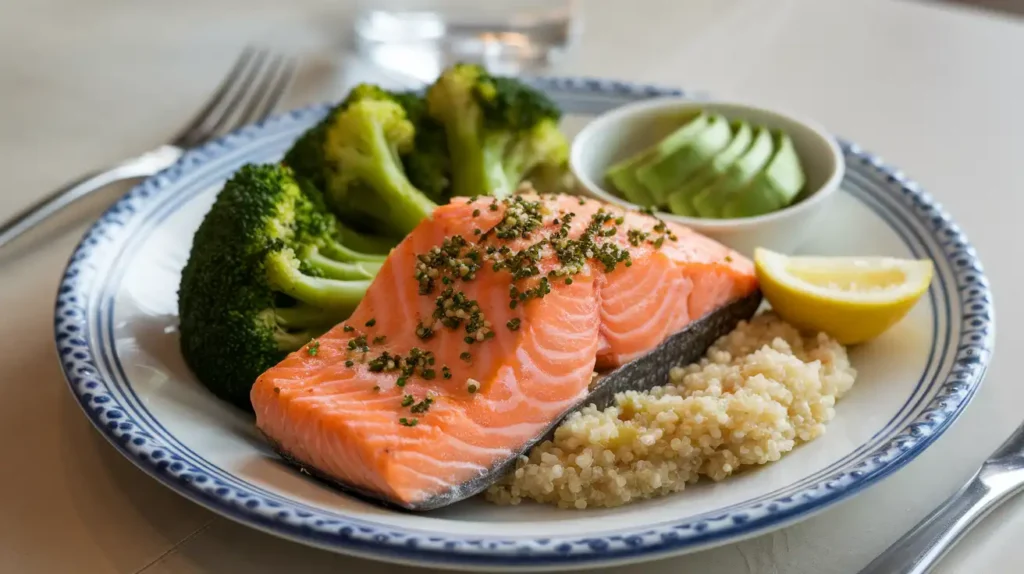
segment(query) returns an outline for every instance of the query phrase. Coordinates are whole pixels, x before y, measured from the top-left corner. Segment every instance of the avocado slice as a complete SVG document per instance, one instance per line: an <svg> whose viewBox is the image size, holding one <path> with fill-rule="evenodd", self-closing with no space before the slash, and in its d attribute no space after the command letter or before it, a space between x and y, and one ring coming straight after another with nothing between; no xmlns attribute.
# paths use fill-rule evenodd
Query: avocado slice
<svg viewBox="0 0 1024 574"><path fill-rule="evenodd" d="M707 218L717 218L722 217L722 209L732 198L733 194L744 188L767 164L773 155L773 144L771 132L763 127L758 127L755 132L753 140L750 146L736 162L729 166L725 173L712 184L700 191L694 198L694 206L699 216Z"/></svg>
<svg viewBox="0 0 1024 574"><path fill-rule="evenodd" d="M659 206L667 205L669 192L677 188L688 180L698 170L726 147L730 142L732 134L728 121L724 116L716 114L709 117L705 129L670 153L652 158L637 168L635 177L650 192L655 204Z"/></svg>
<svg viewBox="0 0 1024 574"><path fill-rule="evenodd" d="M775 153L766 167L740 192L736 194L723 208L723 216L728 217L751 217L776 211L790 204L802 189L805 183L805 176L800 164L799 158L790 138L785 133L779 132L775 134Z"/></svg>
<svg viewBox="0 0 1024 574"><path fill-rule="evenodd" d="M605 177L627 200L635 204L647 207L654 207L653 198L648 189L636 178L636 170L641 166L654 159L671 153L688 142L707 127L708 115L702 111L685 115L683 124L656 144L632 156L614 164L606 170Z"/></svg>
<svg viewBox="0 0 1024 574"><path fill-rule="evenodd" d="M632 203L645 207L652 206L653 202L650 194L635 177L635 167L644 160L644 156L639 156L633 160L627 160L620 165L614 166L608 170L606 176L611 184L624 198Z"/></svg>
<svg viewBox="0 0 1024 574"><path fill-rule="evenodd" d="M727 146L702 167L688 180L679 188L669 194L668 201L669 208L673 214L687 216L698 216L693 206L693 198L700 191L710 185L728 169L748 148L753 140L753 130L747 122L739 121L732 124L731 129L733 135Z"/></svg>

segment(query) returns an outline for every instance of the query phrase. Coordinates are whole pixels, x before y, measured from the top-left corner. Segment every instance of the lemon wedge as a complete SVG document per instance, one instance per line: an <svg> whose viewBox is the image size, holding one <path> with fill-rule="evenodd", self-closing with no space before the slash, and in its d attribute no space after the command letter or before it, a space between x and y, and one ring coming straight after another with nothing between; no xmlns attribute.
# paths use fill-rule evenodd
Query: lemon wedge
<svg viewBox="0 0 1024 574"><path fill-rule="evenodd" d="M927 290L933 275L933 266L930 260L915 260L886 257L840 257L788 256L757 247L754 254L755 268L764 296L781 318L799 328L811 331L824 331L846 345L861 343L877 337L903 318Z"/></svg>

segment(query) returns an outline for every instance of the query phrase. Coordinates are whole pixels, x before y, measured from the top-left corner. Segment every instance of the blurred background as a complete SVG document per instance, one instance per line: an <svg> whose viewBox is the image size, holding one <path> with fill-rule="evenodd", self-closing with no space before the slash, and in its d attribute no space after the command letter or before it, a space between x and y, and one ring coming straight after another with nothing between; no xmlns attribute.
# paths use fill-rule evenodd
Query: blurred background
<svg viewBox="0 0 1024 574"><path fill-rule="evenodd" d="M1024 15L1024 3L1020 0L939 0L954 4L960 4L968 6L1005 12L1017 15Z"/></svg>
<svg viewBox="0 0 1024 574"><path fill-rule="evenodd" d="M640 15L629 3L616 0L273 0L179 0L171 4L125 0L0 0L0 35L8 48L0 54L0 132L19 136L0 141L0 166L18 166L7 173L10 187L25 193L0 192L0 206L8 213L25 206L30 199L80 174L151 148L176 129L210 93L244 45L258 43L293 54L301 65L280 110L338 98L357 82L368 81L397 89L414 87L435 77L440 69L456 60L478 62L501 74L583 75L662 83L682 77L687 87L707 89L722 97L755 97L769 105L777 94L805 93L805 112L815 115L828 114L817 78L834 75L852 100L866 88L856 74L839 74L831 58L810 57L806 74L795 74L782 83L761 65L765 54L744 54L744 46L773 45L780 55L799 49L782 32L797 21L828 21L847 42L842 49L856 72L869 59L857 50L871 34L888 34L896 42L914 46L914 34L871 19L831 23L831 7L844 3L941 4L984 15L1024 14L1024 0L701 0L650 0L640 12L657 15L657 22ZM672 58L629 59L621 55L628 44L630 53L672 54ZM116 186L95 202L100 208L125 188ZM901 101L890 93L878 105L901 108ZM656 33L668 21L678 33ZM962 39L951 36L947 41L960 47ZM82 141L104 142L83 149ZM45 119L30 110L47 110Z"/></svg>

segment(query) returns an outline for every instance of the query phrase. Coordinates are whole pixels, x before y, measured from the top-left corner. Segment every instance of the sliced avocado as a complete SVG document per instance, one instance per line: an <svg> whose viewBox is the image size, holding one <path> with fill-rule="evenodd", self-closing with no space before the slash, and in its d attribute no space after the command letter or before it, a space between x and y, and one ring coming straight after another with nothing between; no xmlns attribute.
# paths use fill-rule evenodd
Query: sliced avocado
<svg viewBox="0 0 1024 574"><path fill-rule="evenodd" d="M666 155L653 158L636 169L636 178L650 191L656 205L665 206L670 192L689 180L691 176L726 147L731 139L732 134L727 118L718 114L710 116L705 129L678 148Z"/></svg>
<svg viewBox="0 0 1024 574"><path fill-rule="evenodd" d="M632 203L645 207L654 205L650 194L635 177L635 167L643 162L644 156L638 156L632 160L627 160L620 165L614 166L607 171L606 176L608 180L615 189L619 191L624 198Z"/></svg>
<svg viewBox="0 0 1024 574"><path fill-rule="evenodd" d="M739 121L732 124L731 129L733 135L728 145L709 162L702 167L688 180L679 188L669 194L668 204L672 213L685 216L696 216L697 214L693 206L693 198L700 191L710 185L728 169L748 148L753 140L753 129L745 122Z"/></svg>
<svg viewBox="0 0 1024 574"><path fill-rule="evenodd" d="M805 179L798 156L790 138L785 133L777 132L775 136L775 153L766 167L742 191L738 193L724 206L723 213L724 217L751 217L775 211L789 205L804 187Z"/></svg>
<svg viewBox="0 0 1024 574"><path fill-rule="evenodd" d="M705 112L701 111L684 116L683 124L656 144L634 155L614 164L606 170L605 178L629 201L640 206L653 206L654 202L650 192L636 177L636 172L639 167L652 160L670 154L674 151L688 142L707 127L708 117Z"/></svg>
<svg viewBox="0 0 1024 574"><path fill-rule="evenodd" d="M773 143L771 133L765 127L758 127L755 132L753 141L750 146L736 162L729 166L725 173L713 183L702 190L694 197L694 206L697 212L701 217L710 218L722 217L722 209L732 198L733 194L741 190L767 165L773 154Z"/></svg>

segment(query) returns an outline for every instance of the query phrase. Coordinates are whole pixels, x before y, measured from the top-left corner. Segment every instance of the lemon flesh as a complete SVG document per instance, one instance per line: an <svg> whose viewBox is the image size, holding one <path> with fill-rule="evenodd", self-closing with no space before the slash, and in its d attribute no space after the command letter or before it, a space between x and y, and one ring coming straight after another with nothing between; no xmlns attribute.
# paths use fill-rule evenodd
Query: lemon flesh
<svg viewBox="0 0 1024 574"><path fill-rule="evenodd" d="M755 267L763 295L780 317L799 328L810 331L824 331L846 345L861 343L875 338L897 323L908 313L927 290L933 275L933 266L930 260L915 260L886 257L834 257L788 256L757 247L754 254Z"/></svg>

